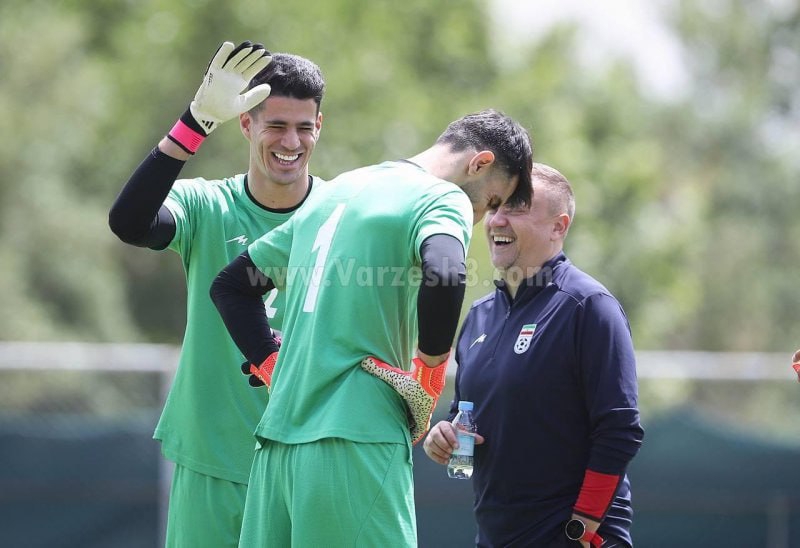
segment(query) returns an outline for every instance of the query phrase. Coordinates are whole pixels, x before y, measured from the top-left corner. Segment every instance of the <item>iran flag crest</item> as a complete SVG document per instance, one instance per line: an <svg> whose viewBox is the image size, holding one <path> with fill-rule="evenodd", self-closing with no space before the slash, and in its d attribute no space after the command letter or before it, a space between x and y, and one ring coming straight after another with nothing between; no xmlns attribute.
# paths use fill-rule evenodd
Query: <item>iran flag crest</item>
<svg viewBox="0 0 800 548"><path fill-rule="evenodd" d="M528 350L532 338L537 324L527 324L522 327L514 346L514 352L517 354L521 354Z"/></svg>

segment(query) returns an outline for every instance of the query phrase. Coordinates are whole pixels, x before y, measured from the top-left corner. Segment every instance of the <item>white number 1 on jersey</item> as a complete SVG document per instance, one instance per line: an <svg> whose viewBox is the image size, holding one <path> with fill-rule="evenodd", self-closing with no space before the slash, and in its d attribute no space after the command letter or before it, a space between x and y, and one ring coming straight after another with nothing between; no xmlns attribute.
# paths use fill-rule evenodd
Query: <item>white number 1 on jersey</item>
<svg viewBox="0 0 800 548"><path fill-rule="evenodd" d="M313 312L316 306L317 297L322 279L323 271L333 237L337 226L346 204L339 204L327 220L321 226L317 234L311 252L318 251L314 267L305 299L303 310L305 312Z"/></svg>

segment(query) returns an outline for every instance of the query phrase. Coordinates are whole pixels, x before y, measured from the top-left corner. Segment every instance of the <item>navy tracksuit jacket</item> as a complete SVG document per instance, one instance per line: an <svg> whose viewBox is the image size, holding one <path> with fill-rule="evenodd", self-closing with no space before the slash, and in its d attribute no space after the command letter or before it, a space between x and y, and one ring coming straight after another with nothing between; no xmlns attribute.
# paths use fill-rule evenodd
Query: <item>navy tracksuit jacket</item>
<svg viewBox="0 0 800 548"><path fill-rule="evenodd" d="M623 472L640 447L644 432L639 423L635 359L628 321L618 301L597 281L574 266L563 253L550 260L536 277L526 279L512 302L502 281L495 292L473 303L458 338L456 352L457 363L456 390L450 418L454 417L458 400L474 401L478 432L485 437L485 444L475 446L475 468L473 478L475 514L478 526L477 546L530 547L543 546L558 535L571 515L587 468L605 474L624 476L598 532L603 536L611 535L631 543L629 530L632 518L629 483Z"/></svg>

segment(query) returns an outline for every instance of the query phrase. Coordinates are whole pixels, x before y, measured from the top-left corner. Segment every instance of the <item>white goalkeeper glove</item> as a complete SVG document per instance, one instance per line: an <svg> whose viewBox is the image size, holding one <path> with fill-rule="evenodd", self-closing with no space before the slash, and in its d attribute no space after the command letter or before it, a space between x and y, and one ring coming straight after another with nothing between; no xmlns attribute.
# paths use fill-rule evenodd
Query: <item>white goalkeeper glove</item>
<svg viewBox="0 0 800 548"><path fill-rule="evenodd" d="M378 359L370 356L361 361L362 369L390 385L403 399L407 406L410 432L412 444L416 444L429 430L431 417L445 384L446 372L448 361L446 357L438 366L428 367L418 358L412 359L412 371L407 371L393 367Z"/></svg>
<svg viewBox="0 0 800 548"><path fill-rule="evenodd" d="M269 64L272 55L259 44L252 44L247 41L235 47L232 42L224 42L218 49L207 68L202 82L187 110L168 134L169 139L176 143L189 154L194 154L202 142L218 125L251 109L267 98L271 90L269 84L262 84L242 93L252 78Z"/></svg>

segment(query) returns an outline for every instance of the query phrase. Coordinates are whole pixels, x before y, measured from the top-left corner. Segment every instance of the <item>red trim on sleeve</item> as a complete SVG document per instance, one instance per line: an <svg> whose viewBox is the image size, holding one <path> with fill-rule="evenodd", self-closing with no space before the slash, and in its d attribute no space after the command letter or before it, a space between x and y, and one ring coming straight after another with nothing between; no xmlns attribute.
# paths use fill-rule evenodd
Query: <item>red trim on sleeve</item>
<svg viewBox="0 0 800 548"><path fill-rule="evenodd" d="M591 518L597 521L601 521L606 512L617 489L621 476L600 473L592 470L587 469L585 474L583 483L576 503L574 507L575 512Z"/></svg>

